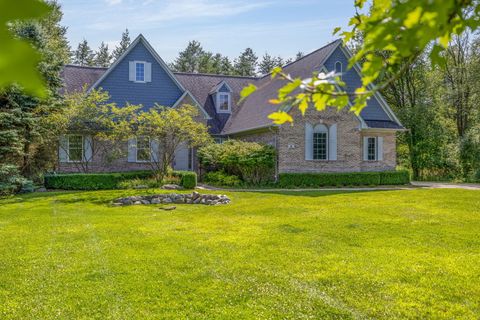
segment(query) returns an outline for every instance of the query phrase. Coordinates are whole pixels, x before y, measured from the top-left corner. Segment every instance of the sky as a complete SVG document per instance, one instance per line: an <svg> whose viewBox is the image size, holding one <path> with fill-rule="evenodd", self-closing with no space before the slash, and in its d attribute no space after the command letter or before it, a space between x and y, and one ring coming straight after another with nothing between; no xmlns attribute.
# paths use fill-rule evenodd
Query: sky
<svg viewBox="0 0 480 320"><path fill-rule="evenodd" d="M214 0L59 0L64 14L62 24L68 27L67 36L73 49L85 38L95 51L103 40L111 50L118 44L123 31L128 27L132 41L139 33L143 34L161 57L168 62L173 61L179 52L185 48L190 40L200 41L204 49L215 53L219 52L234 59L246 48L251 47L260 58L267 52L272 55L279 55L285 58L294 57L298 51L308 53L335 39L332 32L335 27L346 27L349 19L353 14L353 0Z"/></svg>

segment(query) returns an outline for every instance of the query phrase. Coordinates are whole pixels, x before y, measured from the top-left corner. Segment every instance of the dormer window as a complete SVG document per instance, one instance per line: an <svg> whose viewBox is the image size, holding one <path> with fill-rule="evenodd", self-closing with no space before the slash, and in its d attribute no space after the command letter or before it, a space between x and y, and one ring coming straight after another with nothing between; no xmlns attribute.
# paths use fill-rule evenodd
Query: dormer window
<svg viewBox="0 0 480 320"><path fill-rule="evenodd" d="M231 108L230 107L230 93L224 93L220 92L218 93L217 102L217 108L219 113L229 113Z"/></svg>
<svg viewBox="0 0 480 320"><path fill-rule="evenodd" d="M136 62L135 65L135 81L138 82L145 82L145 62Z"/></svg>

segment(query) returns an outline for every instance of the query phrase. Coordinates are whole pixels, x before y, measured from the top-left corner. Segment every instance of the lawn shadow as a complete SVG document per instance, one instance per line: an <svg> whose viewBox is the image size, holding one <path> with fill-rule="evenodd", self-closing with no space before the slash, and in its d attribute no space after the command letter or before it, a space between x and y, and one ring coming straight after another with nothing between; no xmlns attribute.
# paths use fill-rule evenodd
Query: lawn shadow
<svg viewBox="0 0 480 320"><path fill-rule="evenodd" d="M324 190L320 189L316 190L283 190L285 191L279 190L261 190L257 191L253 190L249 192L255 193L254 192L265 194L283 195L290 196L315 197L320 197L337 195L350 194L358 194L378 192L393 192L402 191L405 189L371 189L365 188L365 190L354 189L350 190L346 189L334 190Z"/></svg>

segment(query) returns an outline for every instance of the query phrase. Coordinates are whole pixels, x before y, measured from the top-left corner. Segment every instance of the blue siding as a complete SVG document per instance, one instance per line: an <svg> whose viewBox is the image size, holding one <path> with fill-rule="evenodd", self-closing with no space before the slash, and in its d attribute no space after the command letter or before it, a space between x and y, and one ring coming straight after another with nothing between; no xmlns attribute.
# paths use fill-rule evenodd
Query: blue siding
<svg viewBox="0 0 480 320"><path fill-rule="evenodd" d="M222 86L218 91L221 92L230 92L230 91L226 85L224 83Z"/></svg>
<svg viewBox="0 0 480 320"><path fill-rule="evenodd" d="M342 62L343 71L342 80L346 83L346 87L348 91L353 91L357 88L361 86L361 80L356 70L352 69L346 70L348 66L348 59L339 47L338 47L327 60L324 65L329 71L335 70L335 63L338 61ZM368 120L390 120L389 116L385 112L378 101L374 96L368 102L366 107L362 110L361 115L363 119Z"/></svg>
<svg viewBox="0 0 480 320"><path fill-rule="evenodd" d="M129 52L129 53L111 72L98 86L109 92L112 101L121 106L125 105L126 103L143 105L145 111L156 103L163 106L171 106L179 99L183 92L151 54L141 41ZM152 65L152 81L148 83L136 83L129 80L129 62L134 60L150 62Z"/></svg>

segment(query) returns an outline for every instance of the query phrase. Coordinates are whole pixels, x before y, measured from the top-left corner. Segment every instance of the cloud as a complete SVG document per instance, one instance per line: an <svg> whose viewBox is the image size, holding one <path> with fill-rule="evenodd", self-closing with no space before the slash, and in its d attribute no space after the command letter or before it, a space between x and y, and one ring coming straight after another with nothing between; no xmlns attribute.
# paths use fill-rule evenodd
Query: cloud
<svg viewBox="0 0 480 320"><path fill-rule="evenodd" d="M105 2L109 5L116 5L122 3L122 0L105 0Z"/></svg>

